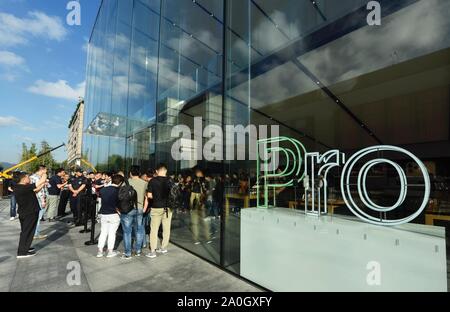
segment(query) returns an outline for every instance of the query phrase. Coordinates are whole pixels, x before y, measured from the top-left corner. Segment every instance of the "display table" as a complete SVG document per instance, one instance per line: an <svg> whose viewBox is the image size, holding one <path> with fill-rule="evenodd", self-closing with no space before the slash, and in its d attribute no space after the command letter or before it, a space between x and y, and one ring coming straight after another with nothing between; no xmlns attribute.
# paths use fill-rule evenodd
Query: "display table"
<svg viewBox="0 0 450 312"><path fill-rule="evenodd" d="M437 220L446 221L450 221L450 215L445 215L429 213L426 213L425 216L425 224L430 225L434 225L434 221Z"/></svg>
<svg viewBox="0 0 450 312"><path fill-rule="evenodd" d="M284 208L264 209L248 208L241 211L241 253L240 272L242 276L272 291L411 291L434 291L443 292L447 291L447 274L445 228L441 227L415 224L410 223L394 227L386 227L369 224L352 217L326 215L321 217L305 215L302 211Z"/></svg>
<svg viewBox="0 0 450 312"><path fill-rule="evenodd" d="M233 193L231 194L226 194L225 197L225 208L226 216L230 215L229 214L230 203L230 199L239 200L243 201L243 205L242 208L249 208L250 206L250 200L256 200L258 195L254 194L245 194ZM273 195L269 195L269 199L273 197ZM260 196L261 200L264 196Z"/></svg>
<svg viewBox="0 0 450 312"><path fill-rule="evenodd" d="M345 202L341 199L331 200L332 199L328 200L328 206L327 204L328 210L328 211L330 214L334 214L334 210L337 208L345 206ZM304 200L301 200L296 202L294 201L290 201L288 202L289 208L294 209L298 208L296 207L302 207L303 209L305 204ZM318 207L318 206L316 202L315 206Z"/></svg>
<svg viewBox="0 0 450 312"><path fill-rule="evenodd" d="M243 208L248 208L251 199L256 199L257 197L256 195L242 194L234 193L232 194L226 194L225 199L226 197L225 206L225 207L228 212L230 205L230 199L235 199L244 201L243 202Z"/></svg>

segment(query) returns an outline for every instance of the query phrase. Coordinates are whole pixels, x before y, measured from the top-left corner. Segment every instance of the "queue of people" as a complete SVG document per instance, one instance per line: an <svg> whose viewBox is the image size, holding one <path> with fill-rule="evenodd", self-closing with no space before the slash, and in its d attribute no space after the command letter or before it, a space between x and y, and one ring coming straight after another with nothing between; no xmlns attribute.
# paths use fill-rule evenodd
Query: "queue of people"
<svg viewBox="0 0 450 312"><path fill-rule="evenodd" d="M200 241L200 224L214 219L219 220L222 213L226 188L233 186L241 188L246 187L233 176L218 176L206 175L198 168L192 174L169 176L167 165L161 164L154 169L142 173L137 167L133 167L126 178L124 172L110 173L87 173L78 168L70 175L63 169L57 169L51 177L47 180L47 168L41 165L32 176L22 173L16 173L9 190L12 192L11 201L11 221L17 218L16 208L21 221L22 229L18 253L19 258L27 256L25 249L30 248L27 243L34 240L42 240L48 237L40 232L40 222L67 221L66 207L69 204L73 219L68 222L75 227L86 225L88 218L94 215L93 222L100 222L97 257L114 257L119 254L116 250L116 237L122 237L124 250L121 258L125 260L141 256L148 247L147 257L154 258L159 254L167 254L171 228L171 223L174 211L183 214L189 213L191 217L190 225L195 242ZM159 244L158 233L162 226L162 240ZM35 195L31 205L30 194ZM31 219L32 211L37 213ZM22 211L26 211L22 219ZM27 207L22 209L21 205Z"/></svg>
<svg viewBox="0 0 450 312"><path fill-rule="evenodd" d="M169 199L173 182L167 175L167 165L159 164L154 173L141 174L137 168L133 168L130 172L128 180L124 179L123 172L113 175L111 184L102 188L100 192L101 206L99 210L101 229L98 245L97 257L100 258L106 255L107 259L119 255L114 249L117 231L121 225L124 250L121 258L125 260L131 259L133 254L139 258L147 243L146 223L151 219L150 232L150 251L145 255L150 258L155 258L157 253L164 254L168 252L167 248L170 240L171 221L173 213L173 208L169 203ZM158 248L158 232L162 224L163 240ZM105 254L105 244L107 249Z"/></svg>
<svg viewBox="0 0 450 312"><path fill-rule="evenodd" d="M66 221L62 219L67 215L66 208L69 201L74 218L74 226L82 226L81 218L82 198L91 196L87 190L90 186L89 181L85 176L81 170L77 170L71 175L67 174L63 168L55 170L54 174L49 179L47 178L48 170L46 166L40 165L34 174L29 174L22 172L14 172L12 180L8 188L11 200L10 219L12 221L19 219L21 224L21 232L17 258L22 258L34 256L34 252L27 253L25 250L30 248L32 242L34 241L47 239L47 235L41 233L41 223L47 221L47 222Z"/></svg>
<svg viewBox="0 0 450 312"><path fill-rule="evenodd" d="M21 172L14 173L14 178L9 189L11 193L11 220L15 220L18 214L21 225L21 232L17 258L24 258L34 256L35 252L31 247L32 241L47 239L46 235L40 234L40 222L65 221L67 203L69 203L73 219L70 224L76 227L86 224L88 218L92 213L96 214L101 225L97 257L104 257L104 247L107 246L106 257L110 258L119 255L114 249L117 231L121 226L124 249L122 259L131 259L132 255L141 256L143 250L148 244L148 235L150 239L150 252L146 255L150 258L156 257L156 253L167 253L167 248L170 237L170 226L172 210L167 203L169 197L171 184L167 174L167 166L161 163L154 173L149 171L143 174L136 168L131 169L128 180L123 172L112 173L87 173L77 168L70 177L63 169L56 170L53 176L47 179L47 168L41 164L35 173L31 175ZM162 223L163 230L163 239L161 247L157 249L157 240L158 230ZM151 216L152 226L148 226ZM146 232L147 227L152 230Z"/></svg>

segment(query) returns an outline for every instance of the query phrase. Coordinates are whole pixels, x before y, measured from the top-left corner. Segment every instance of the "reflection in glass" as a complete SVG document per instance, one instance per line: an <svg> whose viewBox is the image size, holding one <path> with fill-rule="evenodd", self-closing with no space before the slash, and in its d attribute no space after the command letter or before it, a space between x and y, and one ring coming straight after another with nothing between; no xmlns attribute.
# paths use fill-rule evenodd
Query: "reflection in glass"
<svg viewBox="0 0 450 312"><path fill-rule="evenodd" d="M195 133L195 121L200 120L203 128L209 125L228 126L279 125L279 134L300 140L308 151L322 153L335 148L348 155L365 147L382 144L396 145L411 151L426 164L432 180L432 193L429 208L413 222L423 223L433 215L441 216L449 213L450 142L449 99L450 65L449 0L384 1L381 27L367 26L367 1L359 0L279 0L138 0L128 1L106 0L102 5L91 38L88 56L85 128L83 154L100 170L127 169L136 164L146 171L160 161L167 163L172 174L183 179L185 207L174 217L173 242L236 273L240 273L240 211L256 205L256 160L174 160L171 153L175 140L171 132L176 125L186 125L191 131L190 136L183 139L182 147L198 153L197 142L208 140ZM368 181L370 199L381 205L393 204L398 196L398 176L391 166L377 165L370 171ZM277 190L275 196L278 207L303 209L305 200L303 184ZM328 184L329 204L334 214L350 215L339 191L340 167L330 171ZM197 167L202 170L201 181L210 188L219 185L221 192L208 202L208 192L192 192L192 185ZM396 161L405 171L412 185L422 183L411 161L397 156ZM402 208L406 211L420 199L421 192L412 187ZM242 145L224 141L223 151L242 149ZM286 160L280 159L280 170L286 165ZM442 217L437 217L436 225L443 224Z"/></svg>

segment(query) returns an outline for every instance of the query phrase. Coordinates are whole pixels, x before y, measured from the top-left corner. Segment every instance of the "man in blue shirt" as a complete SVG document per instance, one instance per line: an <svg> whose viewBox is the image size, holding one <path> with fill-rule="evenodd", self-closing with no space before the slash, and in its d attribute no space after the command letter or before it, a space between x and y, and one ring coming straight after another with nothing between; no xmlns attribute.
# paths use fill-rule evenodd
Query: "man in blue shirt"
<svg viewBox="0 0 450 312"><path fill-rule="evenodd" d="M64 169L61 168L56 170L56 174L51 177L49 181L48 193L49 193L48 199L47 216L49 222L54 222L57 215L57 208L59 204L59 201L61 190L68 182L63 183L62 178L65 174Z"/></svg>

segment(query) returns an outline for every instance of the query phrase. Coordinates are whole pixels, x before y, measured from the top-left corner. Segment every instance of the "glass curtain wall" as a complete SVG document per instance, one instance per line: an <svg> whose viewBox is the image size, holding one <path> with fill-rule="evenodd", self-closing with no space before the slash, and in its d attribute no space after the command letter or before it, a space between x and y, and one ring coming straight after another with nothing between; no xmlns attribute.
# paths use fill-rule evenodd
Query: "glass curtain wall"
<svg viewBox="0 0 450 312"><path fill-rule="evenodd" d="M381 1L382 17L381 26L369 26L367 22L367 1L317 1L301 0L295 1L227 0L225 115L225 122L258 125L278 124L280 135L294 138L302 142L308 152L321 152L338 149L349 156L361 149L375 145L393 145L402 147L412 152L425 163L432 178L432 193L429 207L413 222L424 223L426 213L448 214L449 158L449 115L449 60L450 46L449 21L446 17L450 4L444 0L420 1ZM239 255L239 210L248 206L255 206L256 202L251 186L255 184L254 174L255 160L225 163L225 171L229 175L233 191L226 195L229 209L237 217L225 230L225 243L223 252L226 265L231 265L233 270L238 271ZM368 186L371 199L384 206L395 204L400 190L397 175L393 167L379 165L369 170ZM423 198L423 184L418 167L409 159L385 152L377 157L395 158L406 173L410 186L407 200L394 212L387 213L387 218L401 218L410 214ZM277 207L304 209L303 185L278 190L275 195ZM329 206L333 206L335 214L351 215L338 190L339 168L333 169L329 178ZM280 158L279 170L287 164ZM435 222L444 226L444 220Z"/></svg>
<svg viewBox="0 0 450 312"><path fill-rule="evenodd" d="M214 125L222 126L222 82L223 72L222 68L223 50L223 1L219 0L162 0L161 5L161 18L159 52L157 105L156 109L157 137L156 162L163 162L169 165L169 169L175 179L185 184L184 194L185 208L175 215L172 227L172 240L181 246L215 263L220 263L220 220L209 215L207 201L212 192L211 177L222 173L222 161L205 161L203 151L203 128ZM173 153L177 141L180 145L178 150L190 152L187 158L179 159L174 158ZM181 141L180 126L186 128ZM186 179L198 180L202 185L192 183Z"/></svg>
<svg viewBox="0 0 450 312"><path fill-rule="evenodd" d="M144 0L126 1L108 0L103 2L90 40L88 61L86 98L87 106L85 120L85 132L83 149L85 157L100 171L124 170L133 165L145 167L150 167L152 158L155 152L155 129L156 81L160 19L159 15L160 5L159 1Z"/></svg>
<svg viewBox="0 0 450 312"><path fill-rule="evenodd" d="M173 132L175 125L186 125L191 131L182 142L182 149L195 148L196 144L202 144L204 127L222 125L223 35L223 0L196 1L184 0L139 0L129 1L103 0L90 42L87 82L84 155L100 171L126 170L135 165L146 171L160 162L168 164L170 173L183 179L194 174L197 169L201 169L201 180L204 187L207 175L217 175L223 172L222 160L208 161L203 158L202 147L194 149L201 156L191 159L175 160L172 156L172 147L179 138L179 132ZM174 216L172 236L174 242L216 263L220 263L220 222L218 218L208 219L208 209L203 201L207 189L202 187L201 196L191 202L191 185L185 195L186 210ZM194 132L196 122L201 134Z"/></svg>
<svg viewBox="0 0 450 312"><path fill-rule="evenodd" d="M349 156L362 148L383 144L404 147L425 162L432 179L432 193L429 207L413 222L424 223L426 213L449 214L450 135L449 82L450 37L448 16L450 4L447 0L380 0L382 17L380 26L368 26L366 1L360 0L145 0L104 0L92 34L88 56L84 156L100 170L125 170L136 164L143 170L154 167L158 162L166 162L174 178L183 181L185 207L174 216L172 242L237 274L240 270L240 210L256 206L256 161L248 156L249 141L263 135L260 126L268 126L266 134L291 137L301 141L308 152L324 152L336 148ZM396 171L391 167L379 165L372 168L368 180L371 199L381 205L392 205L397 199L399 190ZM304 209L302 185L280 189L274 195L278 207ZM338 191L339 167L330 172L329 191L335 214L350 215ZM218 132L214 126L233 126L235 134L225 136L218 150L203 149ZM418 169L410 159L396 158L413 184L421 184ZM392 212L388 217L400 217L419 201L424 192L413 190L401 208L400 216ZM174 159L173 153L183 151L190 155L191 159ZM197 177L203 184L201 192L192 183ZM286 166L286 159L280 159L279 170ZM209 153L226 156L211 160ZM444 221L437 220L434 225L445 225ZM385 153L383 157L396 157Z"/></svg>

